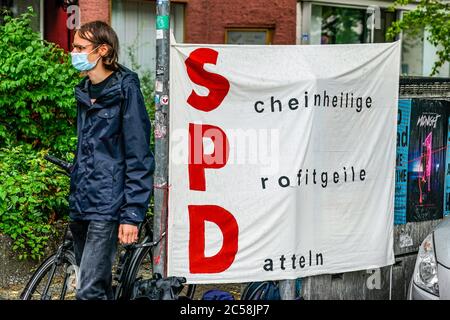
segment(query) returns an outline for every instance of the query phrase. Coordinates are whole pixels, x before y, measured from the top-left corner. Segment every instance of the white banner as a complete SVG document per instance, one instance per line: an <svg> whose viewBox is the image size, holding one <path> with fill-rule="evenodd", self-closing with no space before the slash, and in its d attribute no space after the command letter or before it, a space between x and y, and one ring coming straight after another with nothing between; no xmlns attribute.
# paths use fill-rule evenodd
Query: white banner
<svg viewBox="0 0 450 320"><path fill-rule="evenodd" d="M287 279L327 273L337 273L376 268L394 263L393 244L393 224L397 105L400 55L400 42L379 44L303 46L209 46L176 44L171 46L169 207L168 228L168 275L186 276L189 283L227 283ZM161 136L166 133L156 120L155 133Z"/></svg>

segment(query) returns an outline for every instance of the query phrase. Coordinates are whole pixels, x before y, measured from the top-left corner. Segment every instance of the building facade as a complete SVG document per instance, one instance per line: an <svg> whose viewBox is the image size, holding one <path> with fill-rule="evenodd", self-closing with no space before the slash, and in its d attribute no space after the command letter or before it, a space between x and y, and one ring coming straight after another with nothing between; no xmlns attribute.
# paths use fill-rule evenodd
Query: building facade
<svg viewBox="0 0 450 320"><path fill-rule="evenodd" d="M386 42L385 33L392 22L401 18L404 11L414 9L413 5L405 6L394 12L387 10L393 1L384 0L313 0L309 1L297 0L251 0L247 1L233 0L171 0L171 27L178 42L213 44L264 44L285 45L294 44L311 45L357 43ZM111 24L117 32L121 43L120 59L123 64L131 65L133 61L144 69L153 71L155 67L155 28L156 2L152 0L33 0L26 1L9 0L0 0L0 7L10 8L16 15L24 10L27 5L32 5L37 13L33 26L42 32L44 38L58 44L66 50L70 50L74 29L67 28L70 22L83 23L94 20L102 20ZM426 33L414 36L401 35L403 45L401 69L402 74L417 76L428 76L436 59L436 49L426 39ZM438 76L449 77L450 73L449 63L445 63Z"/></svg>

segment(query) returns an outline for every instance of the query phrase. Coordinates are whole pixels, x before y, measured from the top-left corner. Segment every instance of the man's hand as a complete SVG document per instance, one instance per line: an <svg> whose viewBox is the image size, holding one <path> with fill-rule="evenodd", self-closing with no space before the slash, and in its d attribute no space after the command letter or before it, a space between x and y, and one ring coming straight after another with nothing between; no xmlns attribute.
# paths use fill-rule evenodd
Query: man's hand
<svg viewBox="0 0 450 320"><path fill-rule="evenodd" d="M130 244L138 241L138 227L133 225L125 224L120 224L119 228L118 237L120 243L123 244Z"/></svg>

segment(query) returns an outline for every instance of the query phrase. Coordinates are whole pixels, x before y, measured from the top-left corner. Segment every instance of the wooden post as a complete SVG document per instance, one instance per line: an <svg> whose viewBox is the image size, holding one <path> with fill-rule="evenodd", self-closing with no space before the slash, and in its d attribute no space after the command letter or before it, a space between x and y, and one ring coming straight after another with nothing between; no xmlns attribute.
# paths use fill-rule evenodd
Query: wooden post
<svg viewBox="0 0 450 320"><path fill-rule="evenodd" d="M296 280L281 280L283 281L279 281L279 286L281 299L284 300L294 300L295 298L295 290Z"/></svg>

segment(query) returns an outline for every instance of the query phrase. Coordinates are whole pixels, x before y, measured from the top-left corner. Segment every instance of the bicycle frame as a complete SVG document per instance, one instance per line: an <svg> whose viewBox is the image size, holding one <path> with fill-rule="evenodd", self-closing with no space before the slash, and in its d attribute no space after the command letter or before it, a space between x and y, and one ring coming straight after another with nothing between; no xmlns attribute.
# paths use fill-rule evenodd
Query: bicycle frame
<svg viewBox="0 0 450 320"><path fill-rule="evenodd" d="M156 242L153 239L152 222L150 218L146 216L139 228L139 234L142 239L140 242L124 246L126 252L119 257L119 261L114 279L118 282L114 289L114 300L121 299L125 291L128 299L132 292L135 279L134 268L140 267L137 264L141 256L145 250L150 250L150 255L152 259L153 254L152 250L161 240L165 235L165 231ZM69 251L74 257L74 241L68 224L64 232L63 243L57 249L50 267L41 298L43 300L48 300L52 298L48 293L54 279L56 270L63 262L65 256ZM58 171L70 177L71 165L55 157L47 156L44 158L53 163L63 170ZM68 285L68 279L73 273L65 270L63 286L59 297L62 301L67 293ZM195 290L195 286L190 286L188 290L189 295ZM78 283L78 270L75 270L75 278ZM77 269L75 260L72 264ZM29 280L32 281L35 275ZM152 276L154 276L153 269L152 270Z"/></svg>
<svg viewBox="0 0 450 320"><path fill-rule="evenodd" d="M73 241L67 238L69 229L67 225L63 238L64 240L63 244L58 247L56 254L56 258L54 262L45 286L43 292L41 300L50 300L50 296L48 295L48 291L53 280L55 273L57 267L61 265L64 254L67 250L73 250ZM60 295L60 300L63 300L67 290L67 280L69 275L66 271L63 284L63 289Z"/></svg>

